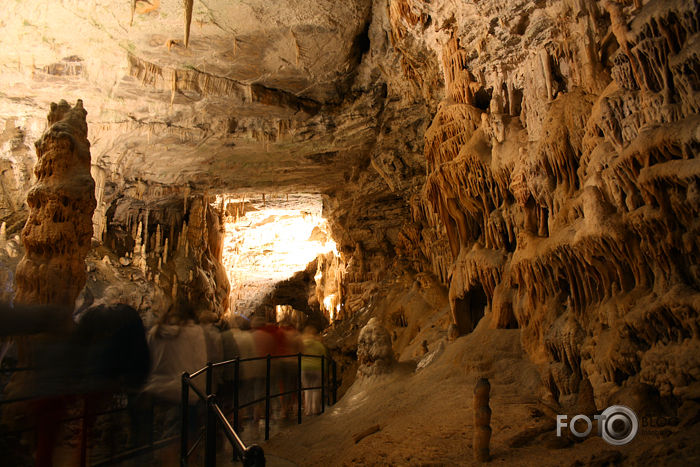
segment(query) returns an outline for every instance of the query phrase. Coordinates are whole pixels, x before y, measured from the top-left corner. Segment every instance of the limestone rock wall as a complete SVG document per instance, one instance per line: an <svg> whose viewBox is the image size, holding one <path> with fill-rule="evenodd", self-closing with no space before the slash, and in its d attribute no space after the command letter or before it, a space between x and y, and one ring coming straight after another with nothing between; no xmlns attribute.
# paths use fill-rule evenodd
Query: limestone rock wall
<svg viewBox="0 0 700 467"><path fill-rule="evenodd" d="M38 119L9 117L0 121L0 126L4 130L0 135L0 191L2 195L0 199L0 219L6 223L6 235L11 236L20 232L28 214L28 208L26 202L26 194L36 180L34 174L34 167L37 161L34 144L46 128L46 123Z"/></svg>
<svg viewBox="0 0 700 467"><path fill-rule="evenodd" d="M94 224L105 226L97 230L102 245L95 254L110 266L111 272L103 271L104 276L86 291L86 301L101 300L106 294L130 303L144 315L153 319L165 312L171 304L184 301L197 313L207 309L221 315L228 309L229 283L222 263L223 233L221 213L210 204L208 195L192 192L188 188L148 186L128 186L121 189L106 184L105 217ZM129 281L142 285L135 288Z"/></svg>
<svg viewBox="0 0 700 467"><path fill-rule="evenodd" d="M379 133L369 165L354 179L364 184L363 215L351 207L360 197L335 197L332 226L345 254L343 280L345 307L362 295L364 283L381 269L367 264L387 247L376 240L382 233L367 211L383 210L387 244L415 270L432 272L448 286L453 319L462 335L472 331L483 319L494 328L520 328L523 346L540 367L545 385L561 403L575 399L582 378L589 378L600 406L623 384L646 383L664 395L680 398L699 377L694 355L698 340L699 287L697 233L698 135L698 2L661 1L624 5L613 2L487 2L463 3L394 0L375 3L369 35L374 40L359 75L367 86L378 72L387 87L380 124L392 123L391 115L401 115L397 124ZM387 134L427 115L431 119L422 143L392 153L381 149ZM397 161L421 148L425 173L402 178L407 171ZM372 193L395 193L395 201L366 194ZM353 231L353 221L363 226Z"/></svg>

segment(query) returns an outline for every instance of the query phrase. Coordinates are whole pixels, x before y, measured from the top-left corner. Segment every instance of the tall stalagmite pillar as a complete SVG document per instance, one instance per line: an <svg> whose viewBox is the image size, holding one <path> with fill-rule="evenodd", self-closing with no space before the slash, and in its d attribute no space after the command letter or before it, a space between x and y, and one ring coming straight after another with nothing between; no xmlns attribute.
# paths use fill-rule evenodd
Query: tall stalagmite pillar
<svg viewBox="0 0 700 467"><path fill-rule="evenodd" d="M86 282L85 256L90 248L93 229L92 218L96 205L95 184L90 172L91 161L90 146L87 136L86 112L80 99L72 109L64 99L57 104L52 103L48 118L49 128L36 143L38 161L35 171L37 181L26 197L30 213L22 233L22 240L27 253L17 266L16 275L17 291L15 301L20 304L52 304L65 306L72 309L76 299Z"/></svg>
<svg viewBox="0 0 700 467"><path fill-rule="evenodd" d="M28 219L22 232L22 239L26 252L16 269L16 290L15 303L21 305L56 305L56 313L64 313L65 326L54 331L55 336L21 338L17 341L20 366L35 366L34 354L37 341L50 342L53 338L60 339L59 332L70 329L75 300L87 281L85 258L90 247L93 230L92 217L96 206L95 184L90 172L91 161L87 133L86 113L80 99L73 108L62 99L58 104L52 103L48 118L49 128L36 143L38 161L35 171L37 182L27 195L27 201L30 211ZM5 391L6 400L33 394L38 386L46 381L35 381L33 372L18 372L13 375ZM30 408L21 402L3 406L3 421L15 429L30 421L24 419Z"/></svg>

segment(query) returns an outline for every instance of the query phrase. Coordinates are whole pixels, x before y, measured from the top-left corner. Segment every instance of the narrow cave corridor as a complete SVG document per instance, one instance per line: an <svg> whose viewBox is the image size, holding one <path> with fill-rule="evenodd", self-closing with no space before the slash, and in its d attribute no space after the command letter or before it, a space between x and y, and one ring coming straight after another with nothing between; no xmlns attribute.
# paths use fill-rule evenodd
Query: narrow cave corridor
<svg viewBox="0 0 700 467"><path fill-rule="evenodd" d="M467 292L465 296L461 298L457 298L455 304L455 319L460 335L465 335L474 331L480 320L484 317L486 309L488 305L487 298L482 287L478 286Z"/></svg>

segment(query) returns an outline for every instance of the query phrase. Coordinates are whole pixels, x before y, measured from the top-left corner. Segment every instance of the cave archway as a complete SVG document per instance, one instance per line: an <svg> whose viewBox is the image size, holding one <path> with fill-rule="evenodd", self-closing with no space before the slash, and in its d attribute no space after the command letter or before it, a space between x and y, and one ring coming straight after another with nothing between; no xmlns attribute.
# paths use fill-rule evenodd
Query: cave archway
<svg viewBox="0 0 700 467"><path fill-rule="evenodd" d="M479 285L475 285L462 297L455 300L453 315L460 335L465 335L471 333L476 327L479 322L484 316L486 307L488 304L488 300L483 288Z"/></svg>

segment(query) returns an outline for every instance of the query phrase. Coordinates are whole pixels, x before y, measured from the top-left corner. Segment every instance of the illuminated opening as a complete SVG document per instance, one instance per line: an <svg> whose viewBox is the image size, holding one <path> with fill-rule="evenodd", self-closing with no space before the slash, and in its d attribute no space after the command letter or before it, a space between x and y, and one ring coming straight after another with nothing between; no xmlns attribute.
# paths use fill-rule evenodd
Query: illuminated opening
<svg viewBox="0 0 700 467"><path fill-rule="evenodd" d="M322 200L320 195L308 194L284 195L230 196L217 198L217 203L225 209L225 233L222 259L231 285L230 313L248 316L273 291L275 284L290 278L298 271L303 271L318 255L337 250L335 243L330 237L326 220L322 216ZM288 311L277 306L273 313L279 319Z"/></svg>

